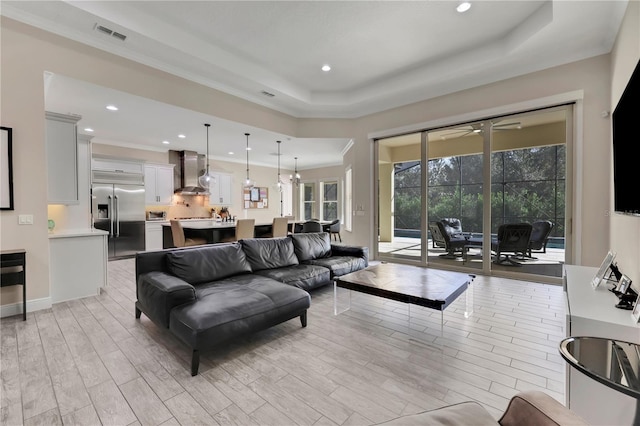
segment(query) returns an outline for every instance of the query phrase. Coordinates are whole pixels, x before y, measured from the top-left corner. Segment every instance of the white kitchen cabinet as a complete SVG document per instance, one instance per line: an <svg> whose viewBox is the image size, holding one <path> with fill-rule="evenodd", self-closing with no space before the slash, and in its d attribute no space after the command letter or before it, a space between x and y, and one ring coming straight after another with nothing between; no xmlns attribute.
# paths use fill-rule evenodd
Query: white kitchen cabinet
<svg viewBox="0 0 640 426"><path fill-rule="evenodd" d="M45 111L46 131L47 175L48 204L78 204L79 200L78 195L77 132L76 124L81 117Z"/></svg>
<svg viewBox="0 0 640 426"><path fill-rule="evenodd" d="M215 178L215 183L211 184L210 187L209 205L215 206L224 205L232 205L232 177L230 174L218 172L212 172L212 174Z"/></svg>
<svg viewBox="0 0 640 426"><path fill-rule="evenodd" d="M138 161L129 161L112 158L108 158L94 157L92 160L92 165L91 167L92 171L98 171L118 173L143 174L144 172L143 163Z"/></svg>
<svg viewBox="0 0 640 426"><path fill-rule="evenodd" d="M612 285L606 281L594 290L591 285L591 281L599 268L571 265L564 265L565 272L566 332L567 336L584 336L608 338L640 344L640 325L633 320L630 311L615 308L619 300L608 288ZM568 407L592 425L632 424L636 405L635 399L600 383L566 364L566 398Z"/></svg>
<svg viewBox="0 0 640 426"><path fill-rule="evenodd" d="M51 302L56 303L85 297L98 295L101 288L107 286L107 244L108 232L94 229L71 230L57 231L49 235L50 279L50 286Z"/></svg>
<svg viewBox="0 0 640 426"><path fill-rule="evenodd" d="M175 166L167 164L145 164L144 168L145 182L145 197L147 205L170 205L172 200L174 181L173 175Z"/></svg>
<svg viewBox="0 0 640 426"><path fill-rule="evenodd" d="M163 246L163 224L168 226L169 222L167 221L147 221L145 224L145 247L146 251L162 250Z"/></svg>

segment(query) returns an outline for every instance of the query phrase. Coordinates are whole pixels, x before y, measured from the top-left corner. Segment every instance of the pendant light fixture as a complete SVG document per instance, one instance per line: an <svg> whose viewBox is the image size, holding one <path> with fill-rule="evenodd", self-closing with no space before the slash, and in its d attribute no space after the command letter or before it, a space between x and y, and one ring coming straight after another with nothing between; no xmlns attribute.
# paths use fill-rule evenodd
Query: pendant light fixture
<svg viewBox="0 0 640 426"><path fill-rule="evenodd" d="M278 146L277 155L278 159L277 172L277 179L276 186L279 192L283 192L283 183L281 179L281 174L280 159L281 155L280 148L281 141L277 141L277 148Z"/></svg>
<svg viewBox="0 0 640 426"><path fill-rule="evenodd" d="M298 173L297 166L297 161L298 157L294 157L295 162L294 175L290 175L290 181L296 185L297 186L299 186L301 178L300 174Z"/></svg>
<svg viewBox="0 0 640 426"><path fill-rule="evenodd" d="M211 184L215 183L215 179L209 170L209 130L210 124L206 123L204 125L206 128L206 138L207 142L206 155L206 172L198 178L200 186L204 188L209 189Z"/></svg>
<svg viewBox="0 0 640 426"><path fill-rule="evenodd" d="M249 146L249 139L250 133L245 133L246 139L246 179L244 183L244 187L246 188L250 188L255 187L253 183L250 179L249 158L249 152L251 149Z"/></svg>
<svg viewBox="0 0 640 426"><path fill-rule="evenodd" d="M278 157L277 181L276 185L278 191L280 195L280 215L282 218L283 214L283 183L281 178L280 159L281 153L280 151L281 141L277 141L278 151L277 153Z"/></svg>

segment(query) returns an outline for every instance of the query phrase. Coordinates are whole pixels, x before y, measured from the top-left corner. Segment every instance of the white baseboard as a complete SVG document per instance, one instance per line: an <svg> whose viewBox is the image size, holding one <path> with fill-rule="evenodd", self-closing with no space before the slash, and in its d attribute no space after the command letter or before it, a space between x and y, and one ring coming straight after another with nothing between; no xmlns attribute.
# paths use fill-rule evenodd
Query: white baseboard
<svg viewBox="0 0 640 426"><path fill-rule="evenodd" d="M18 302L13 304L1 305L0 308L0 318L2 318L17 315L21 315L23 311L23 302ZM50 297L49 297L39 299L31 300L27 300L27 312L29 313L40 310L51 308L52 305Z"/></svg>

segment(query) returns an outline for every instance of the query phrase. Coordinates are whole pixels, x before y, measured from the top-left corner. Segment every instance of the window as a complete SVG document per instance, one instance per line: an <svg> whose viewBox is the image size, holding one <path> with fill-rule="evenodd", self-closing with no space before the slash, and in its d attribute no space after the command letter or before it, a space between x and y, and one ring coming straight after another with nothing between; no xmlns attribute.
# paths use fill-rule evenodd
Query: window
<svg viewBox="0 0 640 426"><path fill-rule="evenodd" d="M325 182L321 182L322 194L322 206L321 219L326 221L330 221L338 219L338 181L327 181Z"/></svg>
<svg viewBox="0 0 640 426"><path fill-rule="evenodd" d="M309 220L314 218L315 212L315 183L305 183L301 185L302 217L303 220Z"/></svg>
<svg viewBox="0 0 640 426"><path fill-rule="evenodd" d="M344 194L345 204L345 210L344 223L346 231L351 231L352 227L353 204L352 203L352 170L350 167L345 170L345 190Z"/></svg>

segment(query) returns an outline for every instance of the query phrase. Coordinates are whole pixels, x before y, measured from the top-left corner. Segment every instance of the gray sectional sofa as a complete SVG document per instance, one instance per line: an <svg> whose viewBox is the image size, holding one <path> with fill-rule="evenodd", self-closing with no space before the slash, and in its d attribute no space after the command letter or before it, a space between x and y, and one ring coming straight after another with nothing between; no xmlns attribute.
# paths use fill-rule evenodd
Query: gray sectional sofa
<svg viewBox="0 0 640 426"><path fill-rule="evenodd" d="M207 245L150 252L141 252L136 255L136 319L143 313L159 326L167 328L180 340L192 349L191 373L196 376L199 366L199 353L233 337L267 328L299 316L302 326L306 327L306 313L310 305L310 296L307 291L329 284L335 277L368 267L368 249L363 247L331 245L329 233L308 233L279 238L261 238L242 240L236 243Z"/></svg>

